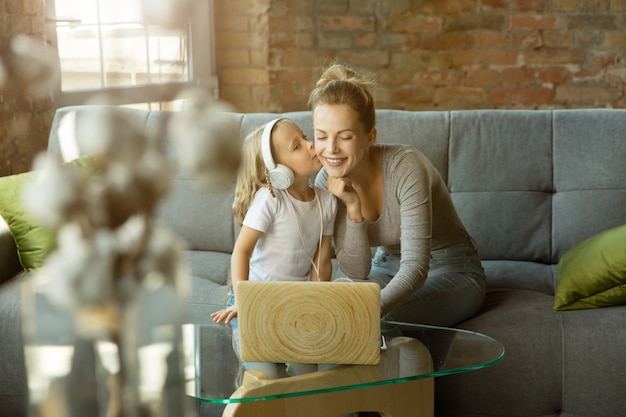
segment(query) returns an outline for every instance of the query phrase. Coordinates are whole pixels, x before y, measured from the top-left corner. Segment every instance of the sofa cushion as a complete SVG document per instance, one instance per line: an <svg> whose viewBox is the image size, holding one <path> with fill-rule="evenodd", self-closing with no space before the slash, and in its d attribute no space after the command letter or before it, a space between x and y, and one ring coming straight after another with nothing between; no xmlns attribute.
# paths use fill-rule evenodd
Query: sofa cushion
<svg viewBox="0 0 626 417"><path fill-rule="evenodd" d="M5 282L16 276L23 268L20 262L15 242L12 236L8 225L2 216L0 216L0 284Z"/></svg>
<svg viewBox="0 0 626 417"><path fill-rule="evenodd" d="M487 279L487 286L491 289L520 289L540 292L544 294L553 296L557 281L558 273L556 265L552 265L536 262L505 260L481 260Z"/></svg>
<svg viewBox="0 0 626 417"><path fill-rule="evenodd" d="M47 255L54 247L54 234L34 220L23 208L21 194L22 185L35 175L33 171L0 178L0 214L8 225L16 245L21 265L26 270L31 270L40 266Z"/></svg>
<svg viewBox="0 0 626 417"><path fill-rule="evenodd" d="M552 180L552 145L550 136L543 133L551 130L551 117L549 113L526 111L452 111L449 138L449 171L448 184L456 208L463 223L476 242L481 259L527 261L550 264L550 254Z"/></svg>
<svg viewBox="0 0 626 417"><path fill-rule="evenodd" d="M484 306L479 315L454 327L480 332L494 338L505 346L505 355L503 360L492 366L479 370L435 378L436 416L455 417L500 416L553 416L553 411L559 409L563 394L561 390L562 376L562 328L560 313L552 310L552 296L534 291L511 289L493 289L487 291Z"/></svg>
<svg viewBox="0 0 626 417"><path fill-rule="evenodd" d="M216 251L192 250L185 250L184 254L189 272L189 283L188 302L195 304L217 304L222 305L226 303L227 297L228 285L230 277L230 254Z"/></svg>
<svg viewBox="0 0 626 417"><path fill-rule="evenodd" d="M626 165L623 157L626 153L626 141L623 136L626 129L626 118L623 110L611 109L579 109L553 111L553 154L554 190L552 218L552 263L558 263L559 259L574 245L604 230L619 226L625 223L626 189Z"/></svg>
<svg viewBox="0 0 626 417"><path fill-rule="evenodd" d="M173 179L172 187L169 193L160 204L157 211L158 218L162 221L175 233L184 238L188 249L194 251L212 251L231 254L238 228L234 219L231 208L234 195L234 187L222 192L206 192L199 189L192 180L178 177Z"/></svg>
<svg viewBox="0 0 626 417"><path fill-rule="evenodd" d="M626 304L626 224L602 232L583 241L573 247L565 253L558 263L559 274L554 303L554 310L567 310L602 307L622 304Z"/></svg>
<svg viewBox="0 0 626 417"><path fill-rule="evenodd" d="M41 266L46 257L55 248L55 233L43 226L29 215L24 208L22 200L22 186L30 179L36 175L36 170L24 173L0 177L0 215L8 225L16 245L20 262L25 271L29 271ZM74 160L68 163L85 168L91 166L92 157L86 156Z"/></svg>
<svg viewBox="0 0 626 417"><path fill-rule="evenodd" d="M595 309L574 310L563 312L555 312L561 318L563 327L563 362L562 385L563 399L560 416L623 416L626 409L626 398L623 394L624 384L624 347L626 343L626 305Z"/></svg>

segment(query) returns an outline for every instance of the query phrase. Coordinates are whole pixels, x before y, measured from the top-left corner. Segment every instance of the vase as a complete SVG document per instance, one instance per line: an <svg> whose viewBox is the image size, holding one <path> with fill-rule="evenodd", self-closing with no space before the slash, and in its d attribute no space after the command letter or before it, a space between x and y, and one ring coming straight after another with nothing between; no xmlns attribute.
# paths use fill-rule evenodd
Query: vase
<svg viewBox="0 0 626 417"><path fill-rule="evenodd" d="M29 417L193 417L196 413L192 400L185 395L185 382L182 340L183 302L173 286L160 282L141 281L124 290L129 296L104 304L69 310L60 308L51 301L48 293L51 283L44 285L30 276L24 282L22 299L24 344L29 396Z"/></svg>

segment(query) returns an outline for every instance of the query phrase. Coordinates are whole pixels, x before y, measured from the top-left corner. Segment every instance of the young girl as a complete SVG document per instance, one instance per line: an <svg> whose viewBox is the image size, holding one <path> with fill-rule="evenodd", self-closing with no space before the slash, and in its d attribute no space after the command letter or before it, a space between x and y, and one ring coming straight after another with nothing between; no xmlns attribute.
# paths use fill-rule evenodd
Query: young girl
<svg viewBox="0 0 626 417"><path fill-rule="evenodd" d="M216 323L230 323L233 328L233 338L238 352L237 305L237 283L243 280L270 281L329 281L332 272L331 257L331 245L336 209L336 198L327 191L310 185L310 179L321 169L321 164L314 151L313 142L309 141L295 123L285 118L273 120L247 136L243 144L243 158L236 185L233 213L241 228L233 250L231 261L231 286L227 308L211 314ZM278 377L276 364L254 363L245 363L246 369L259 369L271 378ZM315 365L287 364L288 375L295 375L316 370Z"/></svg>

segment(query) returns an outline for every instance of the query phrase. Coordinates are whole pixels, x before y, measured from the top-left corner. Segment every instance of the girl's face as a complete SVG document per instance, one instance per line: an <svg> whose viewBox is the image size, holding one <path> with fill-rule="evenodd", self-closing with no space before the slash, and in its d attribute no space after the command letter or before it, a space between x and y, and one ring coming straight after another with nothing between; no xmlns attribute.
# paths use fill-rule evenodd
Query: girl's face
<svg viewBox="0 0 626 417"><path fill-rule="evenodd" d="M347 105L341 104L339 105L319 105L314 109L313 118L315 141L315 151L329 176L338 177L344 177L352 172L362 159L366 151L374 141L375 135L374 128L370 133L365 132L361 122L359 121L357 112Z"/></svg>
<svg viewBox="0 0 626 417"><path fill-rule="evenodd" d="M274 129L272 133L272 140L275 162L285 165L293 171L295 177L299 177L308 179L320 170L322 166L315 152L313 142L307 139L300 128L295 123L288 121L282 121Z"/></svg>

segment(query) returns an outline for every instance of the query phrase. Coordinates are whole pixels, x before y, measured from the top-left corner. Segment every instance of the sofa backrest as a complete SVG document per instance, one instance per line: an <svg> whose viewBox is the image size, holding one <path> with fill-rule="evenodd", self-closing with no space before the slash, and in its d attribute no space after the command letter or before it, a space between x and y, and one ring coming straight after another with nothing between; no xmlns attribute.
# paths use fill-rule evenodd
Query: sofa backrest
<svg viewBox="0 0 626 417"><path fill-rule="evenodd" d="M448 185L460 216L479 248L483 260L528 262L550 266L556 264L565 251L577 243L603 230L626 223L626 110L586 109L582 110L476 110L425 112L377 110L377 140L382 143L404 143L413 145L425 153L439 170ZM230 210L233 195L231 190L217 195L195 190L190 179L177 171L171 193L160 209L160 217L188 242L191 249L230 252L238 231ZM313 138L312 119L309 111L278 114L266 113L232 114L239 126L241 139L258 126L278 116L288 117L298 123L308 137ZM125 109L149 130L165 135L170 112ZM80 106L59 109L54 120L49 145L49 152L59 153L59 122L66 114L80 110ZM168 137L168 154L173 155L176 151Z"/></svg>
<svg viewBox="0 0 626 417"><path fill-rule="evenodd" d="M483 259L529 261L550 264L556 263L566 250L582 240L608 228L626 223L626 110L593 109L589 110L472 110L444 112L419 112L392 110L377 110L377 141L383 143L405 143L413 145L425 153L438 169L449 187L461 218L478 244ZM277 115L268 114L239 115L242 136ZM298 123L309 137L314 137L310 112L284 113Z"/></svg>
<svg viewBox="0 0 626 417"><path fill-rule="evenodd" d="M158 209L158 217L166 223L171 229L185 240L189 250L231 252L233 247L236 231L235 224L231 211L231 205L234 193L232 189L221 193L209 193L200 191L195 185L194 181L179 170L174 170L170 192ZM121 107L118 109L124 112L139 126L143 126L146 132L160 136L164 141L166 154L174 165L176 162L176 146L169 136L168 125L173 113L166 111L155 111ZM63 155L61 149L64 142L73 140L74 131L72 127L73 121L85 111L91 110L94 106L66 106L57 110L52 125L48 146L48 152L66 159L72 159Z"/></svg>

